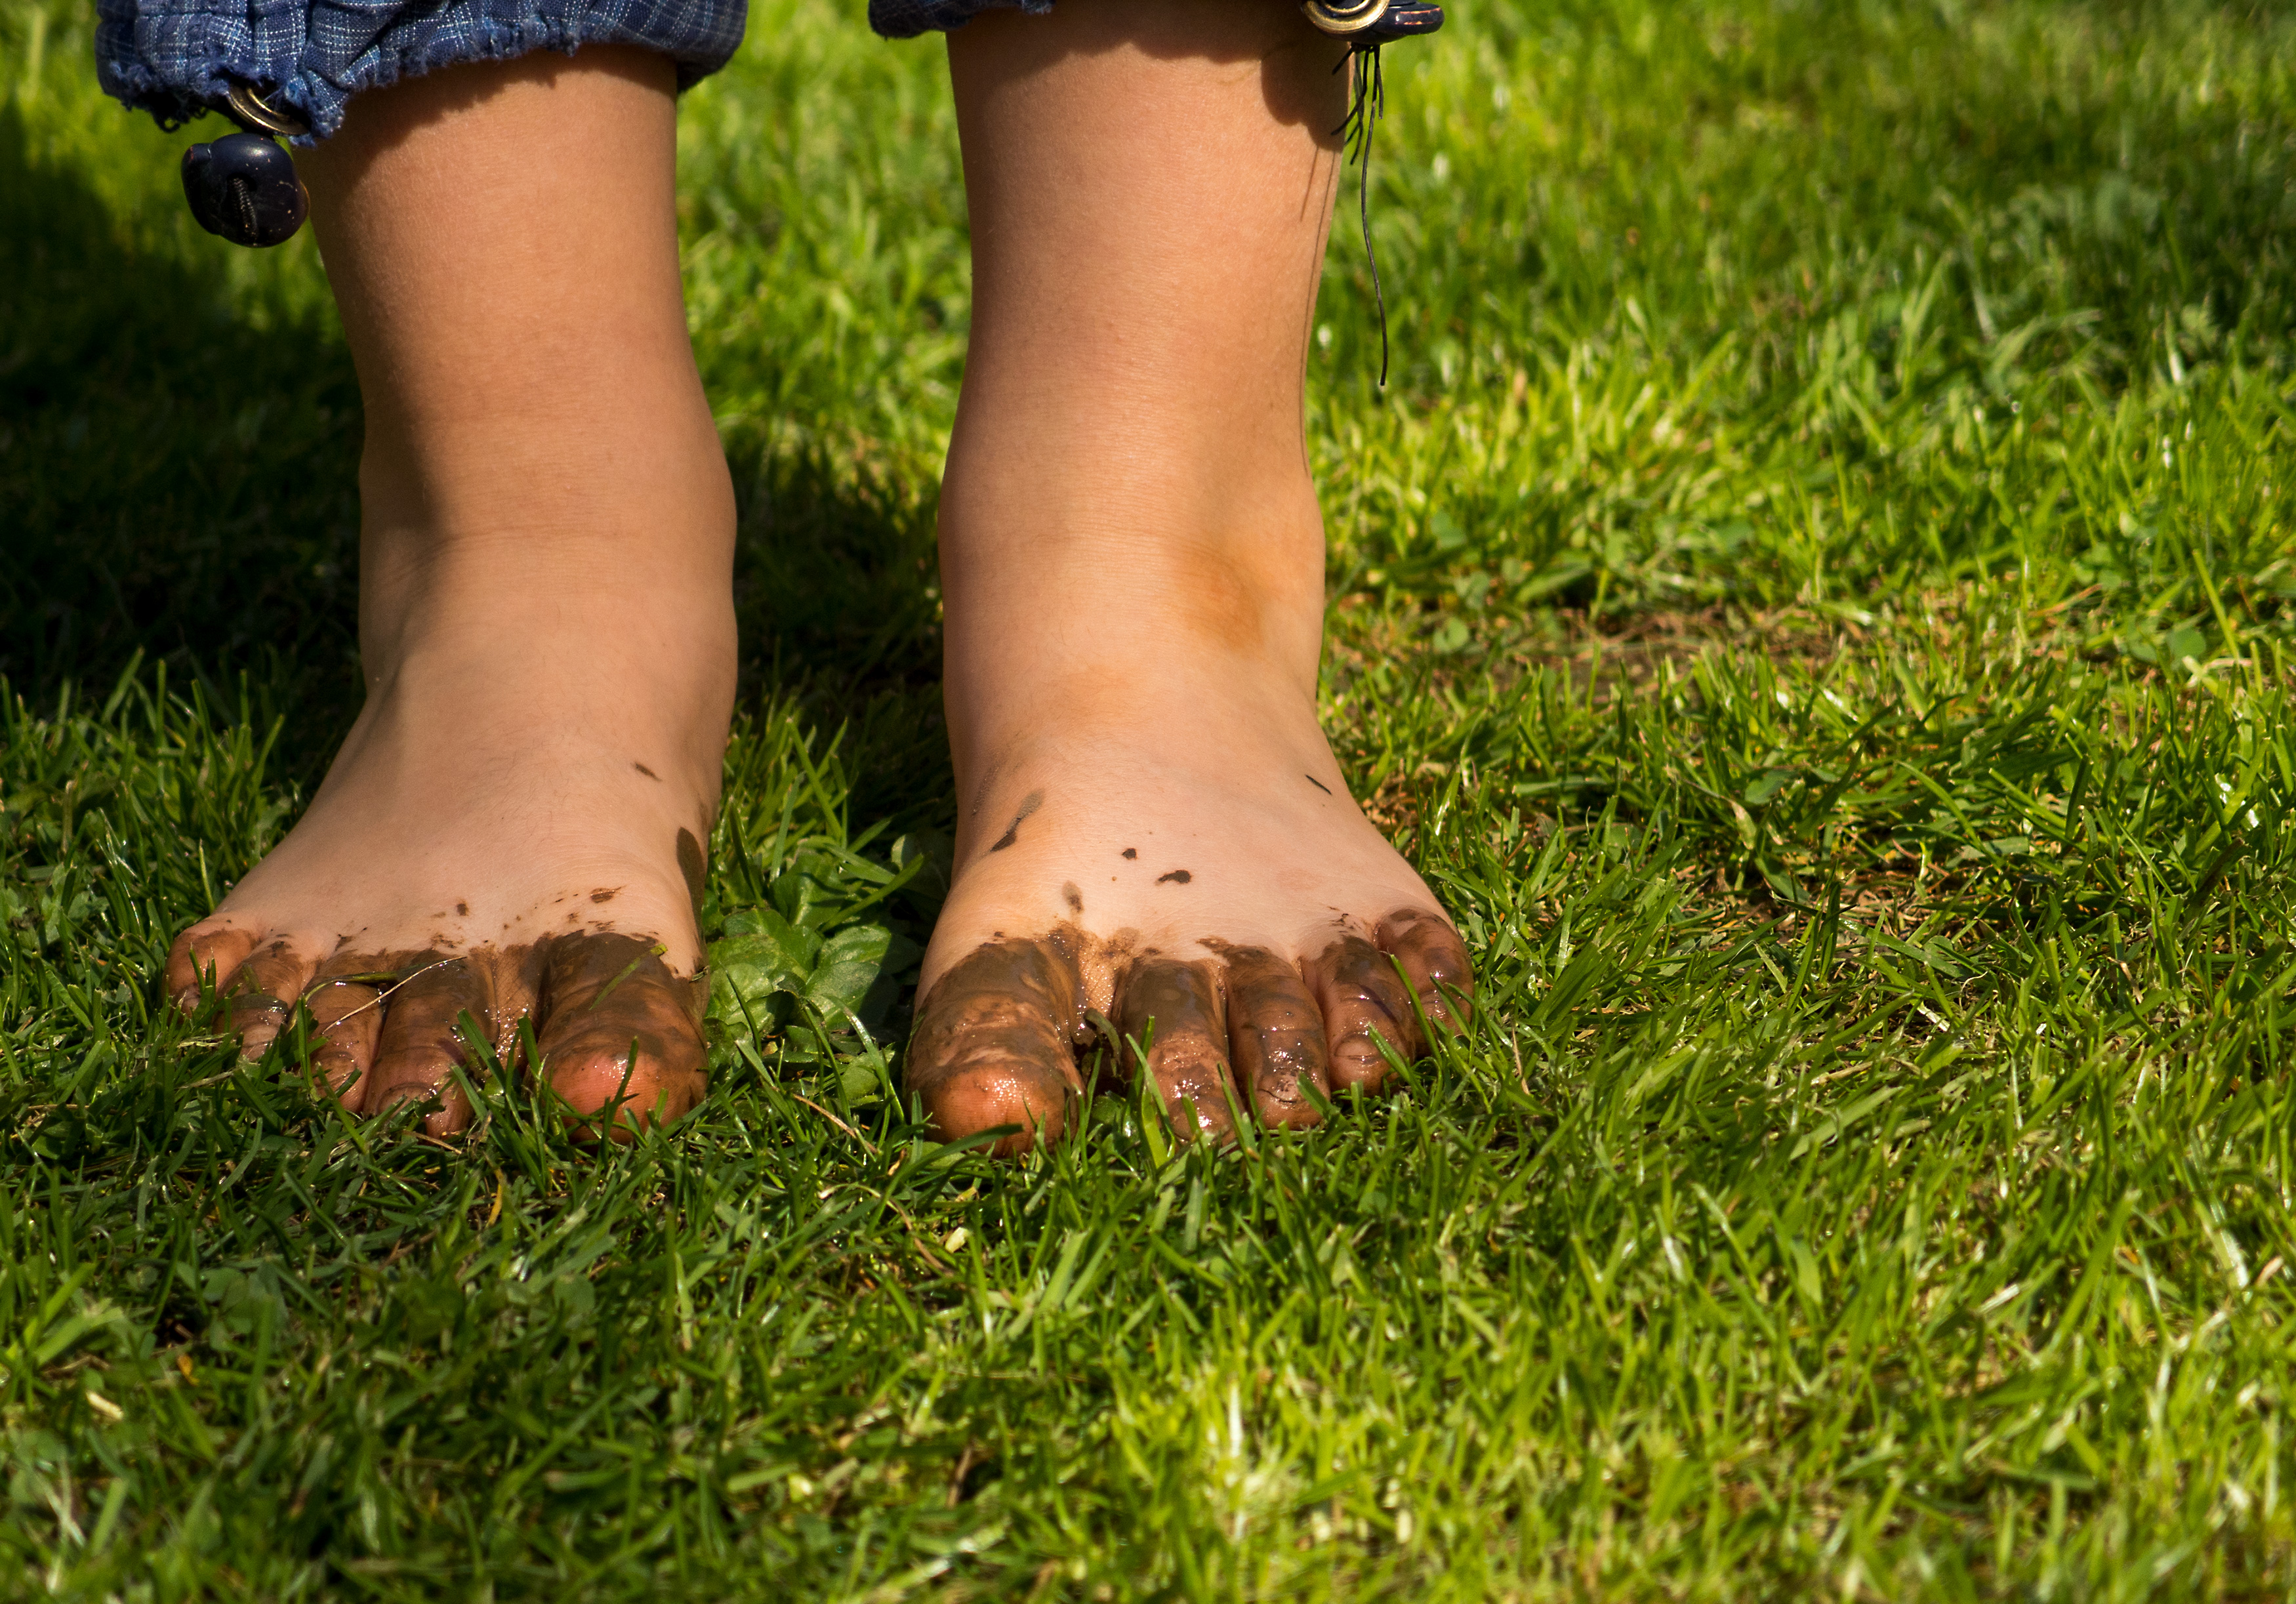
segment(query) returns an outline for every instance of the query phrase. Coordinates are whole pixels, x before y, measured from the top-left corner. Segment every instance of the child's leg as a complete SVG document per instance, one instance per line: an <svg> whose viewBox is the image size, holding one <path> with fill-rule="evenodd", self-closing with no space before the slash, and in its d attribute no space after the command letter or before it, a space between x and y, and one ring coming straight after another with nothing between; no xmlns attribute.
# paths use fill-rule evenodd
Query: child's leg
<svg viewBox="0 0 2296 1604"><path fill-rule="evenodd" d="M1268 1122L1313 1122L1300 1088L1378 1084L1386 1069L1375 1036L1414 1053L1422 1038L1411 995L1438 1021L1467 975L1464 949L1424 885L1353 806L1315 717L1323 606L1323 529L1303 442L1303 376L1348 90L1340 50L1281 0L1062 0L1049 17L986 14L950 37L977 263L972 345L941 510L948 702L962 808L956 883L930 949L909 1081L949 1135L1009 1123L1058 1131L1077 1078L1070 1051L1094 1008L1136 1038L1153 1028L1152 1066L1168 1099L1190 1098L1208 1127L1227 1122L1222 1081Z"/></svg>
<svg viewBox="0 0 2296 1604"><path fill-rule="evenodd" d="M685 983L701 959L693 897L718 788L735 671L730 583L734 498L686 336L675 239L672 70L642 52L598 47L447 70L356 100L343 131L301 160L366 406L359 623L367 702L312 806L284 841L176 945L169 976L179 994L214 970L250 1051L267 1043L300 994L333 1028L321 1060L365 1110L444 1091L465 1010L499 1043L531 1015L559 1091L587 1112L626 1094L636 1112L681 1113L701 1093L705 1064ZM433 1128L454 1128L469 1112L450 1092Z"/></svg>

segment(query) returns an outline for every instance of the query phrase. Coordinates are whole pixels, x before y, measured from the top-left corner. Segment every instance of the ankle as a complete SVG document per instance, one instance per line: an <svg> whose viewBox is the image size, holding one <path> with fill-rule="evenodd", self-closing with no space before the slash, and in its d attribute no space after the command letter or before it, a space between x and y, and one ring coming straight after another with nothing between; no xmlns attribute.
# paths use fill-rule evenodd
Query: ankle
<svg viewBox="0 0 2296 1604"><path fill-rule="evenodd" d="M609 462L570 464L557 473L482 475L371 450L362 470L360 645L373 673L423 656L523 656L546 670L556 658L594 656L608 660L721 664L730 675L734 645L731 590L735 511L730 479L713 431L705 441L660 440L649 458L641 440L630 453L644 464Z"/></svg>
<svg viewBox="0 0 2296 1604"><path fill-rule="evenodd" d="M1313 685L1321 644L1325 546L1320 510L1304 469L1229 478L1168 462L1151 482L1110 483L1096 463L1021 483L1006 473L984 474L954 453L940 510L939 543L950 674L984 672L999 678L1155 674L1198 664L1219 673L1281 674Z"/></svg>

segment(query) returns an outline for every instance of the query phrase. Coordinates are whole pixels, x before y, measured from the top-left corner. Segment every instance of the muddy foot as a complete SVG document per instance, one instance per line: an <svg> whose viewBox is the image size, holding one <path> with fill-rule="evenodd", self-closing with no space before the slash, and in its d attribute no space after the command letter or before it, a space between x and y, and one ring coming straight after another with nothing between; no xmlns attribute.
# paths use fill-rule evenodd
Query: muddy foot
<svg viewBox="0 0 2296 1604"><path fill-rule="evenodd" d="M1257 758L1208 766L1186 762L1187 740L1126 753L1126 739L1066 738L1065 780L1029 761L990 789L959 843L959 876L930 950L906 1082L946 1139L1012 1125L996 1150L1010 1154L1068 1129L1093 1049L1120 1078L1147 1073L1181 1133L1230 1137L1237 1117L1286 1128L1318 1123L1315 1095L1387 1086L1394 1058L1408 1062L1426 1052L1428 1033L1458 1026L1472 987L1464 945L1425 886L1355 807L1311 718L1292 718L1290 732L1253 731L1248 718L1201 746L1234 756L1245 740L1260 749Z"/></svg>
<svg viewBox="0 0 2296 1604"><path fill-rule="evenodd" d="M186 1011L213 1006L256 1058L290 1027L298 1001L308 1007L310 1065L350 1110L373 1115L407 1101L434 1104L422 1122L436 1135L464 1128L472 1113L452 1073L483 1044L501 1063L541 1075L574 1111L577 1133L592 1134L610 1121L675 1120L706 1091L697 910L729 687L730 640L722 675L695 663L661 674L668 652L647 658L647 674L531 635L513 652L467 647L425 654L398 668L372 697L308 812L272 854L174 945L167 985Z"/></svg>

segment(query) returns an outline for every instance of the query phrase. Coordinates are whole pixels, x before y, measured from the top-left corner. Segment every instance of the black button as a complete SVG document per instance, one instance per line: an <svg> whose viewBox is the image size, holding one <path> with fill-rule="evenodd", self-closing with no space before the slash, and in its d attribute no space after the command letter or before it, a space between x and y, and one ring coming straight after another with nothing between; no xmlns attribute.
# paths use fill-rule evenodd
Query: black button
<svg viewBox="0 0 2296 1604"><path fill-rule="evenodd" d="M205 230L240 245L269 248L294 235L308 213L308 200L288 152L266 136L240 132L187 150L183 163L184 187L194 217Z"/></svg>

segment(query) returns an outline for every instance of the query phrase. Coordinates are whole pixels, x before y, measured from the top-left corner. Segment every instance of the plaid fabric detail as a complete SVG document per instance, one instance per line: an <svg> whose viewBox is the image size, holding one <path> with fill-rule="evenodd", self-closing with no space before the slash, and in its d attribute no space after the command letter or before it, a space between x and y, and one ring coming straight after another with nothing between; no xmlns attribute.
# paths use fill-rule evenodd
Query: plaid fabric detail
<svg viewBox="0 0 2296 1604"><path fill-rule="evenodd" d="M1043 14L1052 10L1053 0L870 0L868 16L873 29L887 38L906 38L928 31L954 29L984 10L999 7L1021 9L1029 13Z"/></svg>
<svg viewBox="0 0 2296 1604"><path fill-rule="evenodd" d="M747 0L98 0L97 64L102 87L133 109L147 110L170 127L218 102L233 83L247 84L298 109L318 138L336 132L351 95L455 62L512 58L545 48L570 53L590 42L635 45L666 55L677 64L681 89L723 66L742 41Z"/></svg>

